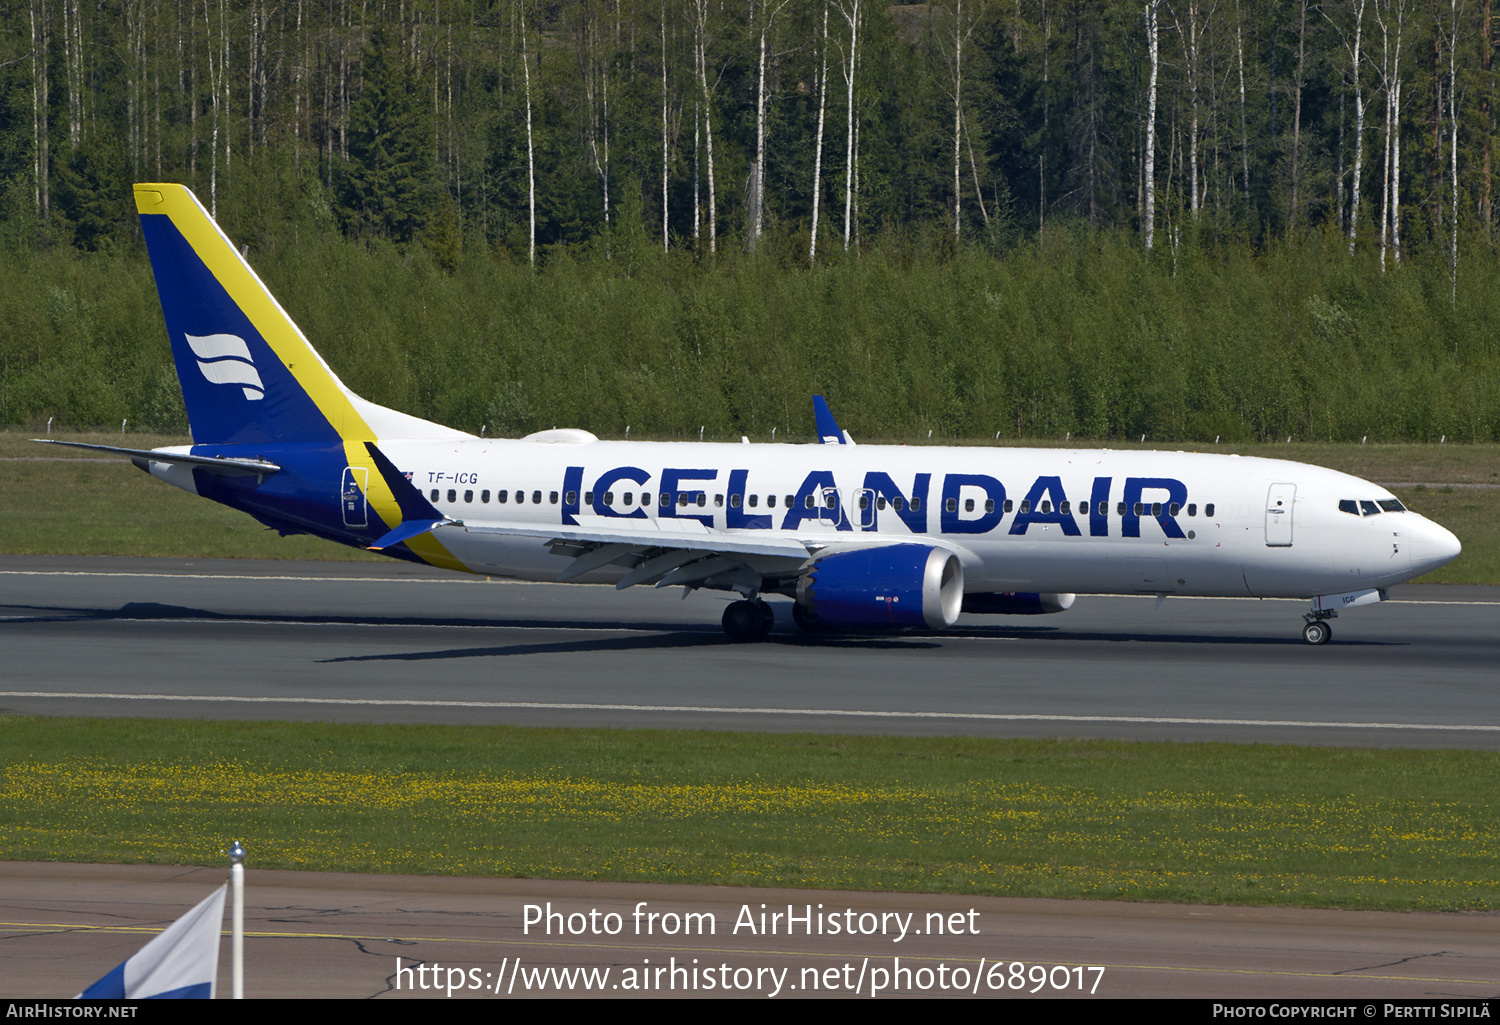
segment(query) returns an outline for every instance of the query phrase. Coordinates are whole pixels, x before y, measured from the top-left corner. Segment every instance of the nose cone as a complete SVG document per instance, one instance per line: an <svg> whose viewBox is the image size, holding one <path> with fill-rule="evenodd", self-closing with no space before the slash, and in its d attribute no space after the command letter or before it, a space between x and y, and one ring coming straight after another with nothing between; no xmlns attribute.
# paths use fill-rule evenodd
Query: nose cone
<svg viewBox="0 0 1500 1025"><path fill-rule="evenodd" d="M1461 545L1456 536L1445 528L1419 515L1411 514L1413 521L1410 527L1410 546L1413 575L1421 575L1432 571L1450 562L1461 553Z"/></svg>

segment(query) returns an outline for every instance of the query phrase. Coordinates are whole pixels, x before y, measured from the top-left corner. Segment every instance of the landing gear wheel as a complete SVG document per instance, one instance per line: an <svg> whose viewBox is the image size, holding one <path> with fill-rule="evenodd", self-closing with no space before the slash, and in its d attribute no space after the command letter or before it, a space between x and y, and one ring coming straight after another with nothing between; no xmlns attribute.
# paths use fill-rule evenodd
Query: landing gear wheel
<svg viewBox="0 0 1500 1025"><path fill-rule="evenodd" d="M1306 624L1303 631L1304 640L1310 645L1320 645L1327 644L1331 638L1332 634L1331 626L1325 621L1317 620Z"/></svg>
<svg viewBox="0 0 1500 1025"><path fill-rule="evenodd" d="M746 642L760 639L768 633L773 617L770 609L764 602L743 600L734 602L726 607L722 619L722 626L729 639L735 642Z"/></svg>
<svg viewBox="0 0 1500 1025"><path fill-rule="evenodd" d="M817 616L800 603L794 603L792 609L793 619L797 626L804 631L815 631L821 629Z"/></svg>
<svg viewBox="0 0 1500 1025"><path fill-rule="evenodd" d="M769 634L774 627L775 621L775 613L770 604L762 600L759 600L754 602L759 608L763 621L763 625L759 636L763 637Z"/></svg>

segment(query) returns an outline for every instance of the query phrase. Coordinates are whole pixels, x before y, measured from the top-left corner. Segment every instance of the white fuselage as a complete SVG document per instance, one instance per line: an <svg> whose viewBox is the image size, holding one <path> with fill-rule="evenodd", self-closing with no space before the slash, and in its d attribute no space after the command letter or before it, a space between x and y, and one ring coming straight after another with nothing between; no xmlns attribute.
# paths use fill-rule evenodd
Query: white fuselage
<svg viewBox="0 0 1500 1025"><path fill-rule="evenodd" d="M464 524L439 527L433 535L473 572L550 581L571 561L534 536L479 532L508 523L586 529L653 521L664 527L696 524L737 537L775 536L839 548L914 541L952 550L962 559L966 592L1146 593L1203 596L1307 597L1385 587L1411 579L1450 560L1460 549L1451 532L1399 506L1387 489L1341 472L1283 460L1180 452L1022 448L616 442L593 440L582 432L549 432L561 441L471 439L381 443L392 460L440 512ZM610 565L577 578L586 581L617 580L626 570Z"/></svg>

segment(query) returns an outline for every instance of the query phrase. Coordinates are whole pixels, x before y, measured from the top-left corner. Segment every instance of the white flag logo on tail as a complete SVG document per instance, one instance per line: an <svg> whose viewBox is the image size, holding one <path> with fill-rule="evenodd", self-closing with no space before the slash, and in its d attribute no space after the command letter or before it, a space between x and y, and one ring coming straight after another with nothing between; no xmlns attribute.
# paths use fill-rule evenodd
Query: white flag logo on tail
<svg viewBox="0 0 1500 1025"><path fill-rule="evenodd" d="M228 334L215 334L204 336L195 336L188 334L185 338L198 360L198 367L207 380L216 384L240 384L246 400L261 400L264 396L264 386L255 366L247 345L242 338Z"/></svg>
<svg viewBox="0 0 1500 1025"><path fill-rule="evenodd" d="M227 883L169 927L140 950L79 995L79 999L214 998L220 936Z"/></svg>

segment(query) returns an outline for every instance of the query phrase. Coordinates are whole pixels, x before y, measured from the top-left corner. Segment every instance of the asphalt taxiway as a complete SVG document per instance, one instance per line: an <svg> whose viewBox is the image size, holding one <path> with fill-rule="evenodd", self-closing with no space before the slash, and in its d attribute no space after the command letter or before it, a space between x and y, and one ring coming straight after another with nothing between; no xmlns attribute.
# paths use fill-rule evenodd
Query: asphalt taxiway
<svg viewBox="0 0 1500 1025"><path fill-rule="evenodd" d="M445 573L398 562L375 564L0 556L0 710L24 714L706 728L744 730L1201 740L1379 746L1500 748L1500 588L1406 586L1380 606L1351 610L1334 622L1334 643L1314 649L1299 638L1305 602L1083 597L1065 614L1031 617L964 617L950 633L883 636L817 636L798 633L781 602L778 629L763 643L730 644L717 625L724 601L710 594L576 585L523 584Z"/></svg>

